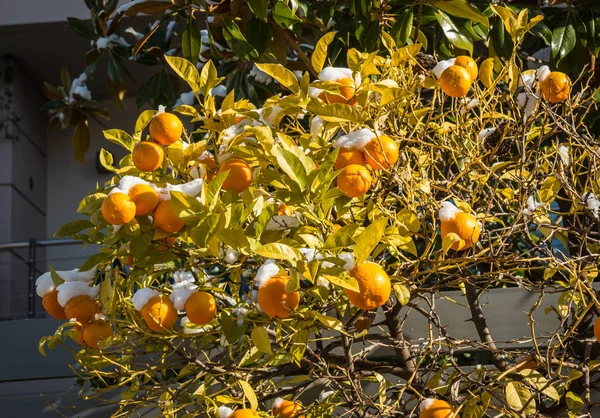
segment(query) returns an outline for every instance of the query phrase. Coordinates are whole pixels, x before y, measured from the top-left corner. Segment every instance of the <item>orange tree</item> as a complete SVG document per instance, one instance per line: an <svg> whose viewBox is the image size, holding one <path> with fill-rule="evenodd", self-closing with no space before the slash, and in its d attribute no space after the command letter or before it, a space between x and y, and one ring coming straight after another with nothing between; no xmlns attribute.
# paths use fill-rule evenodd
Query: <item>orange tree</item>
<svg viewBox="0 0 600 418"><path fill-rule="evenodd" d="M538 21L497 6L496 11L517 43L508 62L480 61L464 57L438 62L433 69L418 55L421 45L398 47L392 37L382 34L383 56L349 49L346 68L327 67L329 35L318 41L310 64L320 75L298 77L280 64L257 64L287 91L269 98L260 109L230 92L218 107L209 92L222 81L210 60L200 71L184 58L166 57L169 66L193 90L199 105L143 111L131 131L105 130L104 137L134 153L117 162L103 150L100 161L115 176L82 199L77 212L88 216L63 226L57 233L102 246L78 270L46 273L38 281L38 292L55 318L73 318L40 342L40 349L59 344L72 350L71 338L81 344L73 353L88 397L115 404L114 416L130 416L142 408L155 408L166 416L257 417L389 417L581 416L590 413L599 376L594 321L600 306L594 282L598 272L600 200L599 144L582 120L598 109L586 79L573 80L546 67L524 72L518 57L519 41ZM491 328L480 298L507 287L517 287L533 301L527 311L518 313L529 332L510 342ZM452 334L438 304L449 289L459 291L452 303L472 317L473 338ZM418 337L408 337L403 328L410 317L421 317L429 327ZM534 316L552 324L541 329ZM193 130L182 127L189 120L197 124Z"/></svg>

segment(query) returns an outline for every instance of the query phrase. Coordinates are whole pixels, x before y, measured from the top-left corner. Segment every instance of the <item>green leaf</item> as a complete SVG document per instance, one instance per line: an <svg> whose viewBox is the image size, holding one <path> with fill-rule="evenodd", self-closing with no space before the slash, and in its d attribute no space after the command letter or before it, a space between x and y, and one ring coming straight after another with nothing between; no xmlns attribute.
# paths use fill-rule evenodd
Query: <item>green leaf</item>
<svg viewBox="0 0 600 418"><path fill-rule="evenodd" d="M245 397L248 401L252 410L256 410L258 407L258 400L256 395L251 385L247 382L243 380L238 380L238 382L242 388Z"/></svg>
<svg viewBox="0 0 600 418"><path fill-rule="evenodd" d="M273 12L273 17L276 22L284 28L289 29L296 23L301 22L301 18L300 20L289 7L286 2L278 0L275 5Z"/></svg>
<svg viewBox="0 0 600 418"><path fill-rule="evenodd" d="M50 273L52 281L55 286L58 286L64 283L65 281L55 270L51 265L50 268Z"/></svg>
<svg viewBox="0 0 600 418"><path fill-rule="evenodd" d="M218 201L220 191L224 183L228 176L229 171L225 171L227 172L220 173L213 178L208 185L207 190L206 201L209 206L209 209L213 209Z"/></svg>
<svg viewBox="0 0 600 418"><path fill-rule="evenodd" d="M237 24L230 18L223 18L223 28L222 33L227 43L233 52L239 57L248 60L254 60L258 59L258 53L254 47L252 47L240 30Z"/></svg>
<svg viewBox="0 0 600 418"><path fill-rule="evenodd" d="M133 137L126 132L118 129L111 129L103 131L104 137L111 142L119 145L129 151L132 151L136 143Z"/></svg>
<svg viewBox="0 0 600 418"><path fill-rule="evenodd" d="M90 140L90 136L88 127L88 123L87 119L80 119L77 125L73 135L73 145L75 153L75 157L77 161L83 165L85 164L85 154L89 148Z"/></svg>
<svg viewBox="0 0 600 418"><path fill-rule="evenodd" d="M357 282L355 278L351 276L348 272L344 271L338 275L323 275L322 277L331 283L337 286L354 291L355 292L359 292L360 290Z"/></svg>
<svg viewBox="0 0 600 418"><path fill-rule="evenodd" d="M92 24L90 20L83 21L79 19L72 17L67 17L68 26L79 35L89 40L93 40L96 35Z"/></svg>
<svg viewBox="0 0 600 418"><path fill-rule="evenodd" d="M134 130L135 133L138 133L144 130L146 126L148 126L154 116L157 112L156 110L145 110L137 118Z"/></svg>
<svg viewBox="0 0 600 418"><path fill-rule="evenodd" d="M459 17L483 24L485 27L489 27L489 21L487 17L474 6L465 0L433 0L431 5L453 16Z"/></svg>
<svg viewBox="0 0 600 418"><path fill-rule="evenodd" d="M269 75L276 80L282 85L287 88L294 93L298 92L299 88L298 80L296 76L291 71L279 64L258 64L257 62L256 66L262 71Z"/></svg>
<svg viewBox="0 0 600 418"><path fill-rule="evenodd" d="M109 276L107 275L101 283L100 288L100 293L99 297L100 301L103 311L109 314L113 312L114 288L112 284Z"/></svg>
<svg viewBox="0 0 600 418"><path fill-rule="evenodd" d="M117 57L111 52L109 56L108 65L108 74L109 78L114 84L119 85L123 82L123 69L122 65Z"/></svg>
<svg viewBox="0 0 600 418"><path fill-rule="evenodd" d="M491 43L495 52L501 57L507 59L511 56L514 46L512 39L506 31L505 26L496 20L492 29L490 33L490 37Z"/></svg>
<svg viewBox="0 0 600 418"><path fill-rule="evenodd" d="M277 160L281 169L302 189L306 186L307 178L307 174L304 166L298 157L291 152L276 146L274 149Z"/></svg>
<svg viewBox="0 0 600 418"><path fill-rule="evenodd" d="M188 19L187 25L182 37L182 47L183 57L192 63L197 62L200 54L201 48L201 43L200 28L196 19L191 12Z"/></svg>
<svg viewBox="0 0 600 418"><path fill-rule="evenodd" d="M354 247L354 254L357 264L363 263L366 259L380 242L384 234L388 219L389 218L381 218L376 220L365 229L356 239L356 244Z"/></svg>
<svg viewBox="0 0 600 418"><path fill-rule="evenodd" d="M108 261L112 261L112 253L104 252L100 252L91 256L80 266L79 271L86 271L90 270L99 264Z"/></svg>
<svg viewBox="0 0 600 418"><path fill-rule="evenodd" d="M393 287L393 291L399 303L403 306L404 306L410 301L411 295L410 291L406 286L399 284L395 284Z"/></svg>
<svg viewBox="0 0 600 418"><path fill-rule="evenodd" d="M341 321L335 318L317 313L315 313L315 318L322 324L328 328L342 332L344 332L344 327Z"/></svg>
<svg viewBox="0 0 600 418"><path fill-rule="evenodd" d="M558 26L553 30L552 37L552 43L551 47L552 53L552 57L559 60L565 57L568 53L572 51L575 45L577 37L575 28L574 28L572 20L568 17L564 21L560 21Z"/></svg>
<svg viewBox="0 0 600 418"><path fill-rule="evenodd" d="M442 28L446 37L455 47L466 50L472 55L473 49L473 44L470 38L463 34L451 19L444 12L437 10L434 14L436 19Z"/></svg>
<svg viewBox="0 0 600 418"><path fill-rule="evenodd" d="M324 244L323 249L329 249L327 250L346 248L356 244L354 240L351 235L344 231L336 231L336 232L328 236Z"/></svg>
<svg viewBox="0 0 600 418"><path fill-rule="evenodd" d="M183 58L171 56L164 56L165 59L169 65L178 76L185 80L194 92L198 92L199 88L200 76L197 69L194 64L187 60Z"/></svg>
<svg viewBox="0 0 600 418"><path fill-rule="evenodd" d="M320 117L325 121L330 122L347 122L362 123L362 118L360 112L353 106L345 104L323 104L318 100L311 100L307 106L307 110L314 113Z"/></svg>
<svg viewBox="0 0 600 418"><path fill-rule="evenodd" d="M204 96L208 96L213 87L219 84L221 80L218 76L216 68L210 59L204 66L200 75L199 85L202 92Z"/></svg>
<svg viewBox="0 0 600 418"><path fill-rule="evenodd" d="M70 237L86 229L90 228L94 226L94 224L88 220L78 219L80 220L75 220L67 223L60 228L55 232L54 236L59 238L64 237Z"/></svg>
<svg viewBox="0 0 600 418"><path fill-rule="evenodd" d="M521 382L511 381L506 384L505 391L506 399L509 406L515 411L521 412L525 415L533 414L536 410L536 404L535 399L531 399L533 395L531 393ZM523 411L523 409L527 402L527 406Z"/></svg>
<svg viewBox="0 0 600 418"><path fill-rule="evenodd" d="M203 209L201 204L196 198L182 192L172 190L170 193L172 206L174 211L179 217L183 219L198 218Z"/></svg>
<svg viewBox="0 0 600 418"><path fill-rule="evenodd" d="M392 36L395 41L397 46L403 46L406 42L410 36L413 28L413 20L414 16L412 7L409 7L402 15L398 16L395 23L390 32Z"/></svg>
<svg viewBox="0 0 600 418"><path fill-rule="evenodd" d="M544 394L548 397L556 402L559 402L561 397L556 388L552 385L548 385L548 381L542 374L537 371L529 369L526 369L519 372L524 378L525 382Z"/></svg>
<svg viewBox="0 0 600 418"><path fill-rule="evenodd" d="M118 170L113 165L114 162L112 153L111 153L103 148L101 148L99 156L99 160L102 166L107 170L112 172L116 172Z"/></svg>
<svg viewBox="0 0 600 418"><path fill-rule="evenodd" d="M103 201L107 195L103 193L95 193L85 197L80 203L76 212L88 215L92 215L96 210L100 209Z"/></svg>
<svg viewBox="0 0 600 418"><path fill-rule="evenodd" d="M269 335L266 329L260 326L253 329L251 333L251 339L256 348L261 352L267 354L272 354L271 343Z"/></svg>
<svg viewBox="0 0 600 418"><path fill-rule="evenodd" d="M542 22L538 22L530 31L531 34L542 39L547 46L551 46L552 40L552 32L546 24Z"/></svg>
<svg viewBox="0 0 600 418"><path fill-rule="evenodd" d="M290 349L290 353L294 362L297 364L300 364L308 345L309 331L306 329L302 329L294 334L292 338L292 346Z"/></svg>
<svg viewBox="0 0 600 418"><path fill-rule="evenodd" d="M585 24L586 30L587 46L590 51L596 56L598 56L600 52L600 17L595 14L594 11L590 11L590 16L586 19Z"/></svg>
<svg viewBox="0 0 600 418"><path fill-rule="evenodd" d="M321 71L324 65L327 58L327 52L329 44L331 43L335 36L336 32L328 32L320 38L315 47L313 53L311 57L311 63L314 70L318 73Z"/></svg>
<svg viewBox="0 0 600 418"><path fill-rule="evenodd" d="M248 5L251 11L259 18L265 22L267 22L268 12L269 0L248 0Z"/></svg>
<svg viewBox="0 0 600 418"><path fill-rule="evenodd" d="M280 260L285 260L292 261L299 260L303 258L301 253L296 249L286 244L278 243L270 243L261 246L254 251L256 254L266 258L270 258Z"/></svg>

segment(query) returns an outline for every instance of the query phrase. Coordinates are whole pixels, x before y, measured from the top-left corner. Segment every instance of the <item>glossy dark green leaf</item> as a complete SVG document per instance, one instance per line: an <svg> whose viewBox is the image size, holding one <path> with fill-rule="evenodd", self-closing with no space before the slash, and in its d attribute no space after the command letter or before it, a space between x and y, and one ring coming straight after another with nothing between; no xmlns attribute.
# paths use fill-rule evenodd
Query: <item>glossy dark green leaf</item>
<svg viewBox="0 0 600 418"><path fill-rule="evenodd" d="M248 5L251 11L259 18L265 22L267 22L269 0L248 0Z"/></svg>
<svg viewBox="0 0 600 418"><path fill-rule="evenodd" d="M84 219L77 219L79 220L72 221L62 226L54 235L54 236L59 238L64 237L70 237L86 229L90 228L94 226L94 224L88 220Z"/></svg>
<svg viewBox="0 0 600 418"><path fill-rule="evenodd" d="M411 7L405 11L405 12L398 16L396 21L394 25L391 30L391 35L395 42L398 47L400 47L404 45L408 39L412 31L413 27L413 19L414 15Z"/></svg>
<svg viewBox="0 0 600 418"><path fill-rule="evenodd" d="M600 52L600 16L592 11L589 17L585 20L587 46L590 51L596 56L598 56Z"/></svg>
<svg viewBox="0 0 600 418"><path fill-rule="evenodd" d="M88 121L85 119L80 119L77 125L73 135L73 145L75 153L75 159L83 165L85 164L85 154L89 148L90 142L90 136L88 126Z"/></svg>
<svg viewBox="0 0 600 418"><path fill-rule="evenodd" d="M285 28L290 29L295 23L302 22L293 12L289 7L286 2L279 0L276 4L273 10L273 17L278 24Z"/></svg>
<svg viewBox="0 0 600 418"><path fill-rule="evenodd" d="M489 27L489 22L487 17L474 6L465 0L435 0L430 3L438 9L441 10L450 15L470 20L474 22L480 23L486 27Z"/></svg>
<svg viewBox="0 0 600 418"><path fill-rule="evenodd" d="M551 46L552 40L552 32L547 25L543 22L538 22L531 30L530 28L530 33L533 35L542 39L546 45Z"/></svg>
<svg viewBox="0 0 600 418"><path fill-rule="evenodd" d="M92 23L88 20L84 21L73 17L68 17L67 20L69 27L73 30L79 35L89 40L94 39L96 35Z"/></svg>
<svg viewBox="0 0 600 418"><path fill-rule="evenodd" d="M108 75L110 80L115 84L121 84L123 81L123 69L121 64L115 56L111 53L109 56L108 69Z"/></svg>
<svg viewBox="0 0 600 418"><path fill-rule="evenodd" d="M472 55L473 48L473 44L471 39L463 33L460 30L452 20L444 12L440 11L436 11L434 14L444 33L447 39L456 47L461 49L466 50Z"/></svg>
<svg viewBox="0 0 600 418"><path fill-rule="evenodd" d="M258 58L258 53L254 47L252 47L240 30L239 26L231 19L223 19L223 35L229 46L236 55L241 58L250 60Z"/></svg>
<svg viewBox="0 0 600 418"><path fill-rule="evenodd" d="M510 57L512 53L514 46L512 39L509 34L505 30L505 28L501 20L498 18L494 23L490 35L490 40L494 50L498 56L506 59Z"/></svg>
<svg viewBox="0 0 600 418"><path fill-rule="evenodd" d="M192 14L190 14L186 28L183 34L182 41L182 50L184 58L193 63L197 62L200 53L201 47L201 43L200 28L196 19Z"/></svg>
<svg viewBox="0 0 600 418"><path fill-rule="evenodd" d="M552 42L551 46L552 52L552 57L559 60L566 56L570 52L572 51L575 45L577 37L576 31L573 25L573 20L568 17L563 22L559 22L559 25L552 31Z"/></svg>
<svg viewBox="0 0 600 418"><path fill-rule="evenodd" d="M273 37L272 33L268 24L259 19L251 19L247 24L247 39L250 44L256 49L260 56L268 48L272 41Z"/></svg>

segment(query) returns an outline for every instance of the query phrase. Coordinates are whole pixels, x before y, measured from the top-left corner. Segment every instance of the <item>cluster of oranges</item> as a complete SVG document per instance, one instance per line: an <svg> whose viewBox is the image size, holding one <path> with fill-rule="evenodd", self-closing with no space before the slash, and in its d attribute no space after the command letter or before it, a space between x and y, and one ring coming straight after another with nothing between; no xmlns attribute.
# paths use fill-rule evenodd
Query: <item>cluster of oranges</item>
<svg viewBox="0 0 600 418"><path fill-rule="evenodd" d="M304 418L304 415L301 414L302 406L300 403L279 398L277 398L273 404L272 413L275 418ZM251 409L239 409L235 411L232 411L228 408L222 406L219 410L219 414L221 418L259 418L260 416L257 412Z"/></svg>
<svg viewBox="0 0 600 418"><path fill-rule="evenodd" d="M350 141L349 146L342 145L339 150L334 166L335 170L342 170L337 179L337 185L344 195L350 198L361 197L369 190L374 180L366 166L367 164L374 170L388 169L396 163L399 157L399 150L398 146L394 140L388 136L382 135L378 136L373 134L373 137L364 145L358 142L354 144Z"/></svg>

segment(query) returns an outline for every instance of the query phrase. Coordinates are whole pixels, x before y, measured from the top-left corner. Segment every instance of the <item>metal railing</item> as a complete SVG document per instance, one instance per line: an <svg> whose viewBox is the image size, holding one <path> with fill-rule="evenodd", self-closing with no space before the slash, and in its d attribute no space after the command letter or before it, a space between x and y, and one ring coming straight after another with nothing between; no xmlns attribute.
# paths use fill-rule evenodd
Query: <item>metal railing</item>
<svg viewBox="0 0 600 418"><path fill-rule="evenodd" d="M35 285L36 277L44 272L37 269L37 248L72 245L81 245L82 241L70 239L44 239L40 240L33 238L28 241L5 243L0 243L0 252L10 252L15 256L23 261L28 267L28 318L34 318L36 311L36 296ZM28 255L27 259L22 259L24 258L13 250L28 249Z"/></svg>

